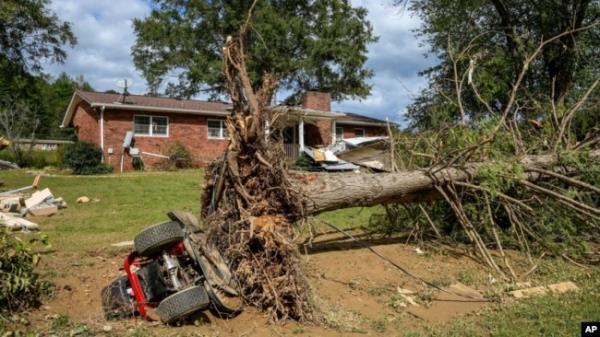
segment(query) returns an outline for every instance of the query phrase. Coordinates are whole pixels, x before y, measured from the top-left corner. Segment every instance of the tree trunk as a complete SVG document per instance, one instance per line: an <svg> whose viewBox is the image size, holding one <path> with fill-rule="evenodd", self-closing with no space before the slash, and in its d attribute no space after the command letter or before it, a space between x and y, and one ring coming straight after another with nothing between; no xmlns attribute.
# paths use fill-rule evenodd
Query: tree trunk
<svg viewBox="0 0 600 337"><path fill-rule="evenodd" d="M467 164L464 169L448 168L441 169L431 175L425 170L417 170L394 173L373 174L365 173L316 173L306 174L296 173L292 174L292 184L304 195L305 201L304 215L309 215L349 207L362 207L390 203L409 203L435 200L441 198L435 187L444 185L452 182L467 181L476 179L478 168L489 163L482 162ZM535 168L542 169L553 168L558 162L558 157L551 155L540 155L536 156L525 156L520 161L526 170ZM533 172L528 172L525 177L530 180L536 180L540 174ZM594 157L600 157L600 151L598 150L589 154Z"/></svg>

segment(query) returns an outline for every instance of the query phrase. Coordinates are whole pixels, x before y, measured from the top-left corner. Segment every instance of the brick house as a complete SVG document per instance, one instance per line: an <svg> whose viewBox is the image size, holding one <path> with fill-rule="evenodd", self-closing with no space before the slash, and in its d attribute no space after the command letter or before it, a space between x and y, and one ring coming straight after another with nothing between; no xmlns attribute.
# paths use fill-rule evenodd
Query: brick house
<svg viewBox="0 0 600 337"><path fill-rule="evenodd" d="M205 165L219 156L227 147L227 136L224 121L231 112L232 106L227 103L157 97L76 91L73 96L65 114L61 127L73 127L80 140L96 143L103 150L103 160L119 171L121 165L125 171L133 168L132 155L139 155L143 160L146 167L151 167L164 160L164 154L169 145L178 142L186 146L191 153L197 165ZM335 112L331 112L331 99L329 94L316 92L307 92L302 99L302 105L297 107L277 106L274 110L280 112L283 118L278 118L276 127L283 130L283 139L288 156L297 157L298 152L306 146L316 147L330 145L344 138L386 136L385 122L356 114ZM124 147L124 140L128 131L132 131L134 136L134 146L140 154L133 153Z"/></svg>

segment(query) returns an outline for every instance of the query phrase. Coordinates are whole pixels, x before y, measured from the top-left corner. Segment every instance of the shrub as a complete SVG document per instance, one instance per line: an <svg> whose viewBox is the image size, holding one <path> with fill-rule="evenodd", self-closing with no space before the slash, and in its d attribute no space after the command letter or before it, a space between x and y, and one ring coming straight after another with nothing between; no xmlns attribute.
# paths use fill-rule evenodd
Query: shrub
<svg viewBox="0 0 600 337"><path fill-rule="evenodd" d="M192 167L193 165L192 156L186 146L179 142L170 145L167 150L167 155L169 158L168 166L171 168L175 168L179 169Z"/></svg>
<svg viewBox="0 0 600 337"><path fill-rule="evenodd" d="M40 297L49 291L50 287L49 283L40 279L39 275L34 269L39 260L39 255L32 252L28 245L14 236L13 234L5 230L0 230L0 312L12 312L38 306L40 302ZM30 243L38 241L34 238ZM40 240L46 244L45 239Z"/></svg>
<svg viewBox="0 0 600 337"><path fill-rule="evenodd" d="M71 168L74 174L88 175L91 174L103 174L112 172L112 167L101 162L102 156L102 150L95 144L87 142L77 142L65 146L63 161L67 167Z"/></svg>

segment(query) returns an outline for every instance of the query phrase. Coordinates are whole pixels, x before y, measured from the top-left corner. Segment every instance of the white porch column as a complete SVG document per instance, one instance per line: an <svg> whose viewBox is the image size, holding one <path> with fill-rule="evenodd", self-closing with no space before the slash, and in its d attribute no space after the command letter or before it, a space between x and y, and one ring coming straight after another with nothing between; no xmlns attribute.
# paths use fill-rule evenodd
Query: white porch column
<svg viewBox="0 0 600 337"><path fill-rule="evenodd" d="M300 119L299 126L298 125L299 141L299 149L301 152L303 151L305 147L304 140L304 123L303 119Z"/></svg>
<svg viewBox="0 0 600 337"><path fill-rule="evenodd" d="M100 115L99 119L100 121L99 125L100 141L100 147L102 151L102 154L101 161L104 162L104 156L105 158L104 151L104 116L105 106L102 106L100 110Z"/></svg>
<svg viewBox="0 0 600 337"><path fill-rule="evenodd" d="M332 139L331 144L334 145L336 144L336 122L337 121L333 120L331 126L331 131Z"/></svg>

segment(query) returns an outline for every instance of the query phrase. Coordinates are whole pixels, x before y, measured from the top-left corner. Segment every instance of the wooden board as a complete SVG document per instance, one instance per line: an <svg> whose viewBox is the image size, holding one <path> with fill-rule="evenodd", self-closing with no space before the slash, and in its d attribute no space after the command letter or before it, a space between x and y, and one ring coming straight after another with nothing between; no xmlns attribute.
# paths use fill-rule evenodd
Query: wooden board
<svg viewBox="0 0 600 337"><path fill-rule="evenodd" d="M0 212L0 222L10 229L13 230L25 229L30 230L39 230L39 225L30 221L20 218L14 216L8 213L4 213Z"/></svg>

